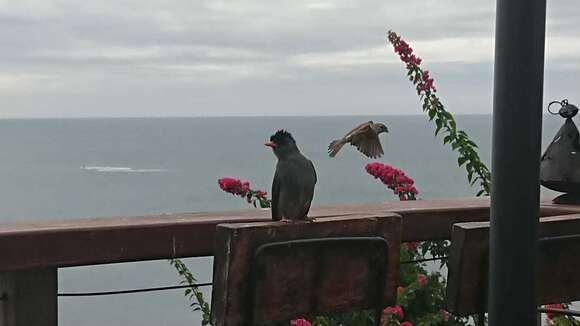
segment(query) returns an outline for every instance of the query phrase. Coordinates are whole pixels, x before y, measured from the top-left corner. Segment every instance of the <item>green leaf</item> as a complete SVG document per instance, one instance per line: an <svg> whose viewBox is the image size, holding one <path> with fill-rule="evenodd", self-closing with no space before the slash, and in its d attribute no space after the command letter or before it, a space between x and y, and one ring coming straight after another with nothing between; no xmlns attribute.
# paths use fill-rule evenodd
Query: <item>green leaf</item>
<svg viewBox="0 0 580 326"><path fill-rule="evenodd" d="M437 127L435 133L435 135L437 135L441 129L442 127L442 120L438 118L436 119L435 120Z"/></svg>
<svg viewBox="0 0 580 326"><path fill-rule="evenodd" d="M434 116L435 118L436 111L434 110L429 110L428 114L429 116L429 121L433 120Z"/></svg>
<svg viewBox="0 0 580 326"><path fill-rule="evenodd" d="M473 186L476 182L476 181L480 179L480 178L481 177L477 176L471 180L470 185L471 186Z"/></svg>
<svg viewBox="0 0 580 326"><path fill-rule="evenodd" d="M456 129L456 124L455 120L450 120L449 123L450 127L454 130Z"/></svg>
<svg viewBox="0 0 580 326"><path fill-rule="evenodd" d="M458 160L458 164L460 168L467 160L467 158L465 157L459 157Z"/></svg>
<svg viewBox="0 0 580 326"><path fill-rule="evenodd" d="M474 148L478 148L478 147L472 140L468 139L467 138L466 143Z"/></svg>

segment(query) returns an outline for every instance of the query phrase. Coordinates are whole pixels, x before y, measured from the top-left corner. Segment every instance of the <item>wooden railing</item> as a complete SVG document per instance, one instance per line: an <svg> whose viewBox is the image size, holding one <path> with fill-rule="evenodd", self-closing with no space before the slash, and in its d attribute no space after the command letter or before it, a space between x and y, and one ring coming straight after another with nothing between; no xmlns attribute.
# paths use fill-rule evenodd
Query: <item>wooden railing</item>
<svg viewBox="0 0 580 326"><path fill-rule="evenodd" d="M532 248L519 254L526 255L536 255L537 261L536 276L537 280L536 293L536 301L538 305L550 303L568 302L580 300L580 279L578 275L578 253L580 249L580 214L566 214L568 215L546 217L541 219L538 228L538 247L535 253ZM453 226L446 294L447 309L454 314L465 315L487 311L490 241L490 222L472 222L470 223L459 223ZM511 275L515 278L527 271L517 270Z"/></svg>
<svg viewBox="0 0 580 326"><path fill-rule="evenodd" d="M208 256L213 255L215 229L218 224L229 223L265 222L270 220L269 211L253 209L221 212L169 214L128 217L97 218L0 224L0 298L4 297L0 306L0 325L56 325L56 269L62 267L127 262L168 258ZM385 216L395 213L402 217L402 242L427 240L450 239L452 227L454 223L487 221L489 217L489 198L461 198L456 199L424 200L401 202L397 201L368 204L339 205L313 208L310 215L317 218L332 217ZM545 201L541 207L541 216L553 216L580 213L580 207L557 205ZM37 307L31 307L31 303L43 305L43 314L38 314Z"/></svg>

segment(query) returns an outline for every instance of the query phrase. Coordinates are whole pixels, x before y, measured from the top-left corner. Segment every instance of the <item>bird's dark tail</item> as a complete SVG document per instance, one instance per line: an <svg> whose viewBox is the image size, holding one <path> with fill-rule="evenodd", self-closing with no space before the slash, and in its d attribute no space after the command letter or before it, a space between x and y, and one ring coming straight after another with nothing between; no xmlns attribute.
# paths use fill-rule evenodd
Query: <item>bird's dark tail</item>
<svg viewBox="0 0 580 326"><path fill-rule="evenodd" d="M346 143L341 139L339 140L335 140L331 142L328 148L328 152L330 157L335 157L336 155L344 145Z"/></svg>

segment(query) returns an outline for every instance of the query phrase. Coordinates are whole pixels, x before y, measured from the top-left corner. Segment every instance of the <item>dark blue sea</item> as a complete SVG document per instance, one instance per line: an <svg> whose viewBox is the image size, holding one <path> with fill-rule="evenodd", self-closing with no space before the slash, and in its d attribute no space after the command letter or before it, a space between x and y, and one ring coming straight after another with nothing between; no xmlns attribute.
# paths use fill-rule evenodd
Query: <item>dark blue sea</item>
<svg viewBox="0 0 580 326"><path fill-rule="evenodd" d="M44 119L0 120L0 222L181 212L222 210L247 207L243 201L222 192L217 186L217 179L222 176L235 176L250 181L255 188L269 190L275 164L274 155L262 144L276 129L284 128L292 132L302 152L314 162L318 173L318 180L314 205L351 202L374 202L395 199L383 186L366 174L364 165L374 160L366 159L351 147L345 147L334 160L327 156L327 146L332 139L340 137L356 125L370 119L386 123L390 130L390 134L381 136L385 154L379 161L404 169L416 182L421 198L471 196L478 191L468 186L464 170L457 167L457 155L442 143L442 137L435 137L433 125L423 116L349 116L343 117L163 118L81 119ZM119 295L113 297L59 298L59 325L69 326L86 325L132 326L199 325L198 315L190 311L181 290L156 293ZM143 287L172 285L178 282L173 269L164 261L159 261L59 269L59 290L63 292L99 291ZM490 162L491 117L485 115L457 116L459 127L465 130L479 146L479 154L486 163ZM211 280L211 258L186 259L201 283ZM545 115L543 132L544 148L564 120Z"/></svg>

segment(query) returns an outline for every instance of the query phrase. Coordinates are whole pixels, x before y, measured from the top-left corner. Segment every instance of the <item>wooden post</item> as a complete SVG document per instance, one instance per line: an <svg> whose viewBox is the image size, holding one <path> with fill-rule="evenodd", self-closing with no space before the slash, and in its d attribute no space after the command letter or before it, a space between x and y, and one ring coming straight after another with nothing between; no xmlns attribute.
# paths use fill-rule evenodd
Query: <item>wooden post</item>
<svg viewBox="0 0 580 326"><path fill-rule="evenodd" d="M212 324L216 326L262 325L303 316L346 311L359 308L375 309L377 287L382 288L381 304L390 305L395 304L398 281L401 228L401 217L392 213L378 215L320 218L312 223L291 223L269 222L230 224L218 225L216 232L216 251L214 262L212 305ZM376 251L366 250L361 246L338 244L339 239L377 237L384 240L387 246L381 253L388 258L388 264L370 263ZM314 239L320 243L322 239L338 241L324 250L313 250L307 245L300 247L294 243L291 251L280 250L292 241L300 240L306 242ZM259 249L275 243L277 250L266 258ZM378 284L376 276L382 274L385 286ZM374 301L369 299L372 294Z"/></svg>
<svg viewBox="0 0 580 326"><path fill-rule="evenodd" d="M58 322L57 317L57 268L44 268L39 269L5 272L0 272L0 296L2 299L0 302L0 326L56 326Z"/></svg>
<svg viewBox="0 0 580 326"><path fill-rule="evenodd" d="M538 284L537 293L534 302L536 308L532 323L524 324L515 323L511 325L536 325L537 319L537 305L558 302L576 301L580 299L580 280L577 276L577 271L580 267L580 262L577 258L580 251L580 214L574 215L547 217L540 220L537 259L538 263L535 275ZM449 312L462 316L486 312L488 308L486 304L488 278L489 246L490 222L473 222L471 223L459 223L454 225L449 262L449 268L447 284L446 307ZM514 271L512 278L520 277L518 273Z"/></svg>

